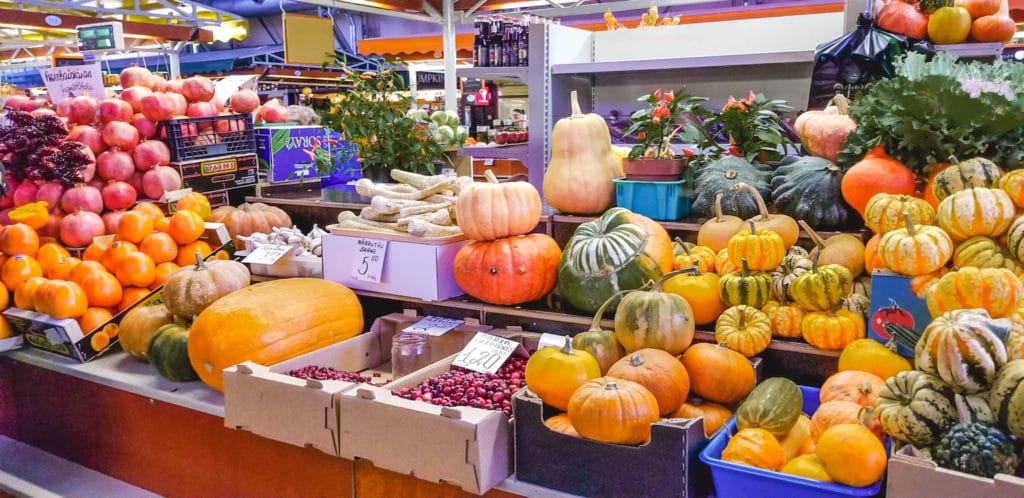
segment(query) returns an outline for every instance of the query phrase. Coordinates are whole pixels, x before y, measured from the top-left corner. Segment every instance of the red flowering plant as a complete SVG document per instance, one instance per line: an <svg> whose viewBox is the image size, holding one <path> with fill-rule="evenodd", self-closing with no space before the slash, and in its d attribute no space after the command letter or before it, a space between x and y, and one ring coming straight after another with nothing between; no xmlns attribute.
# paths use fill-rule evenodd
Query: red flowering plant
<svg viewBox="0 0 1024 498"><path fill-rule="evenodd" d="M664 92L660 89L636 99L640 102L646 103L647 107L635 111L630 117L630 125L622 134L636 137L639 143L631 148L628 159L653 158L661 159L679 157L670 147L671 142L695 144L711 140L706 131L699 123L702 118L714 115L700 105L708 99L689 94L684 89Z"/></svg>
<svg viewBox="0 0 1024 498"><path fill-rule="evenodd" d="M769 99L760 93L755 94L751 91L746 99L737 100L731 95L720 113L711 119L704 121L704 125L717 139L702 145L701 149L712 159L722 150L716 144L727 141L730 145L726 154L741 156L748 160L772 161L780 159L783 153L779 150L795 144L792 134L783 121L781 114L793 110L785 101Z"/></svg>

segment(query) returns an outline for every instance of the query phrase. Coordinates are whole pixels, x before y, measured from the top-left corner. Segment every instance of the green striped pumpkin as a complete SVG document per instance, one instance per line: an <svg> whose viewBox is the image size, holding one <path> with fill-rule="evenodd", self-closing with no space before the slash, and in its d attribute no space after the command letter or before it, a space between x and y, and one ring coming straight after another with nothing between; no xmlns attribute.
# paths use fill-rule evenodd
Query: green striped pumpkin
<svg viewBox="0 0 1024 498"><path fill-rule="evenodd" d="M946 430L958 421L953 389L936 376L918 370L902 371L887 380L880 391L876 404L875 412L885 432L894 438L921 448L929 446Z"/></svg>
<svg viewBox="0 0 1024 498"><path fill-rule="evenodd" d="M1007 362L999 371L993 383L989 398L989 405L998 424L1005 428L1018 437L1024 437L1024 359Z"/></svg>
<svg viewBox="0 0 1024 498"><path fill-rule="evenodd" d="M955 164L943 170L936 175L932 187L933 193L937 200L941 201L946 198L961 191L972 188L997 188L1002 174L997 165L989 159L981 157L976 157Z"/></svg>
<svg viewBox="0 0 1024 498"><path fill-rule="evenodd" d="M772 291L772 278L770 274L763 272L750 272L745 260L743 259L741 271L726 274L719 281L719 292L722 302L728 307L745 305L760 309L770 300Z"/></svg>
<svg viewBox="0 0 1024 498"><path fill-rule="evenodd" d="M949 384L958 392L975 393L988 389L1001 366L1006 363L1006 349L1003 341L1011 327L1009 319L992 319L984 309L960 309L947 312L933 319L923 332L915 347L915 368L937 376Z"/></svg>
<svg viewBox="0 0 1024 498"><path fill-rule="evenodd" d="M812 262L805 252L802 254L795 252L789 252L783 259L781 263L771 272L773 296L780 301L790 300L789 288L795 278L808 271L812 268Z"/></svg>
<svg viewBox="0 0 1024 498"><path fill-rule="evenodd" d="M996 421L994 415L988 403L989 397L988 391L975 394L955 394L955 402L958 412L958 420L961 422L975 422L995 425Z"/></svg>
<svg viewBox="0 0 1024 498"><path fill-rule="evenodd" d="M669 276L673 276L677 272L670 272L658 280L651 291L631 291L624 296L616 310L614 319L615 337L622 346L626 354L645 348L661 349L675 355L681 354L691 345L695 332L695 324L692 311L687 301L677 294L661 292L661 283Z"/></svg>
<svg viewBox="0 0 1024 498"><path fill-rule="evenodd" d="M756 386L735 412L737 429L742 430L750 428L761 428L778 437L784 436L796 423L802 411L803 402L802 393L796 383L788 379L779 377L767 378Z"/></svg>
<svg viewBox="0 0 1024 498"><path fill-rule="evenodd" d="M1024 215L1014 220L1011 224L1006 235L1006 247L1012 257L1019 262L1024 262Z"/></svg>
<svg viewBox="0 0 1024 498"><path fill-rule="evenodd" d="M647 218L622 208L614 207L593 221L581 224L566 245L559 264L558 285L560 295L573 307L589 313L595 312L606 300L619 291L638 289L660 278L662 274L671 270L673 258L671 240L664 228Z"/></svg>
<svg viewBox="0 0 1024 498"><path fill-rule="evenodd" d="M812 262L812 269L795 278L789 290L792 299L809 311L827 311L837 306L853 291L853 274L845 266L837 264L830 264L819 267L817 258L818 252Z"/></svg>

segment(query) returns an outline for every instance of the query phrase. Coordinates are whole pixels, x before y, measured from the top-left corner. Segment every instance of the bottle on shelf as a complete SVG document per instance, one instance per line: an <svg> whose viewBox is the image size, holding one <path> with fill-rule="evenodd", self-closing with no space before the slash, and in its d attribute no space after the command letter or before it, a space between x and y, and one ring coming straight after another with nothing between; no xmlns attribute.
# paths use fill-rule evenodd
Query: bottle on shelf
<svg viewBox="0 0 1024 498"><path fill-rule="evenodd" d="M529 20L498 16L478 18L474 23L474 38L473 59L475 67L499 67L526 66L528 62L528 42Z"/></svg>

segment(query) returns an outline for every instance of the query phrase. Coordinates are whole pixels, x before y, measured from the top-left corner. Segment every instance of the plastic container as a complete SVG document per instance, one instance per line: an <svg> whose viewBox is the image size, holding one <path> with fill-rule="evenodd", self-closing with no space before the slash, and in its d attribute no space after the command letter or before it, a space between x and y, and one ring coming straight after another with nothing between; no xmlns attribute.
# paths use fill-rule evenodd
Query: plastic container
<svg viewBox="0 0 1024 498"><path fill-rule="evenodd" d="M616 205L656 220L665 221L673 221L685 216L690 212L691 198L683 193L683 185L686 180L670 181L637 181L621 178L613 180L616 190Z"/></svg>
<svg viewBox="0 0 1024 498"><path fill-rule="evenodd" d="M721 460L721 454L728 442L729 434L737 433L735 416L727 422L727 430L721 430L714 435L700 455L700 460L710 467L716 498L748 497L754 495L766 497L809 498L856 496L874 496L880 493L884 478L869 486L863 487L854 487L808 479ZM819 404L819 388L800 386L803 397L803 412L811 416ZM887 437L885 448L888 456L890 453L891 443Z"/></svg>
<svg viewBox="0 0 1024 498"><path fill-rule="evenodd" d="M167 142L170 150L171 162L180 162L226 155L255 154L257 150L255 132L251 114L233 114L209 117L174 119L161 123L166 128Z"/></svg>

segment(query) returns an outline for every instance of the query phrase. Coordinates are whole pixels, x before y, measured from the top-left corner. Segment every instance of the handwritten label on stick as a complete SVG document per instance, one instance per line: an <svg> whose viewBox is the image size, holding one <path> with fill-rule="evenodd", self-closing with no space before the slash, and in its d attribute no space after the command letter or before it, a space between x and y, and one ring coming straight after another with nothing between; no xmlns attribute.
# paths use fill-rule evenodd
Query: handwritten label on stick
<svg viewBox="0 0 1024 498"><path fill-rule="evenodd" d="M271 265L288 253L294 250L293 246L283 245L279 245L265 244L258 247L241 261L244 263Z"/></svg>
<svg viewBox="0 0 1024 498"><path fill-rule="evenodd" d="M75 96L90 95L98 99L106 98L106 92L103 82L102 71L99 63L39 69L41 76L53 103L57 104L64 100Z"/></svg>
<svg viewBox="0 0 1024 498"><path fill-rule="evenodd" d="M376 239L359 238L356 243L357 250L352 262L351 275L353 279L376 283L380 283L382 278L382 274L388 246L388 241Z"/></svg>
<svg viewBox="0 0 1024 498"><path fill-rule="evenodd" d="M464 323L463 320L432 316L427 316L418 322L403 329L403 332L421 333L433 336L440 336Z"/></svg>
<svg viewBox="0 0 1024 498"><path fill-rule="evenodd" d="M518 342L481 332L478 332L458 355L451 364L481 373L496 373L512 353L521 346Z"/></svg>

